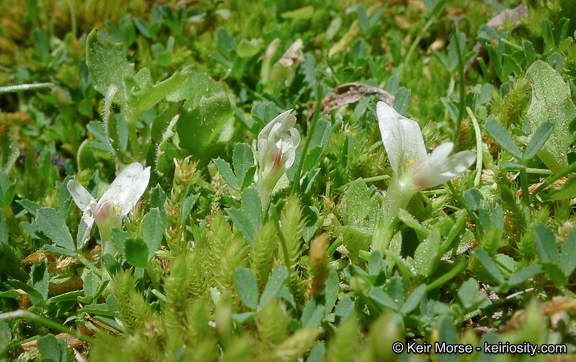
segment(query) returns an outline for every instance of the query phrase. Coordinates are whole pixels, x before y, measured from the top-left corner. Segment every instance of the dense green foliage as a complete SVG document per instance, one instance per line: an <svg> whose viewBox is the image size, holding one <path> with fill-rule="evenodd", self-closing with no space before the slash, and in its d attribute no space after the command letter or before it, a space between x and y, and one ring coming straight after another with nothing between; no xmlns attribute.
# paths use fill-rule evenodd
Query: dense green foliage
<svg viewBox="0 0 576 362"><path fill-rule="evenodd" d="M472 360L487 358L481 349L469 354L395 355L392 343L461 343L476 347L500 342L565 345L568 356L576 353L576 297L573 279L576 266L576 153L574 147L576 128L576 7L571 0L484 1L418 0L411 1L217 0L150 2L143 1L3 0L0 9L0 360L119 360L232 360L380 361L393 359ZM411 178L412 160L395 169L392 151L382 138L376 110L379 99L419 124L428 154L447 141L454 142L454 151L474 151L475 164L448 182L396 196L397 182ZM139 171L126 179L127 166ZM507 361L512 354L490 356Z"/></svg>

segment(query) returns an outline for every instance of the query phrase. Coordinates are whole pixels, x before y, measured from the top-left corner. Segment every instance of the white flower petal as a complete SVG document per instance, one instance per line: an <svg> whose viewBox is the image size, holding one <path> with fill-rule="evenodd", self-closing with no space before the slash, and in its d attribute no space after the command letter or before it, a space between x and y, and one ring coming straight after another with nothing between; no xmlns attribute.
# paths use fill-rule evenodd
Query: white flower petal
<svg viewBox="0 0 576 362"><path fill-rule="evenodd" d="M474 152L470 151L462 151L457 154L452 156L448 158L444 165L443 169L442 174L451 175L455 176L463 172L471 166L476 160L476 156Z"/></svg>
<svg viewBox="0 0 576 362"><path fill-rule="evenodd" d="M447 142L441 144L433 150L429 157L429 165L437 165L439 166L444 164L448 158L454 147L454 144L451 142Z"/></svg>
<svg viewBox="0 0 576 362"><path fill-rule="evenodd" d="M441 163L426 163L418 170L418 166L415 168L413 177L414 183L418 190L422 190L428 188L440 185L452 179L463 172L475 162L476 156L474 152L470 151L462 151L455 155L448 157Z"/></svg>
<svg viewBox="0 0 576 362"><path fill-rule="evenodd" d="M136 162L129 165L119 174L99 201L99 205L110 201L114 206L119 208L120 217L124 217L134 207L147 188L150 177L150 167L145 168L139 163Z"/></svg>
<svg viewBox="0 0 576 362"><path fill-rule="evenodd" d="M400 167L410 161L416 161L422 159L427 155L420 127L418 123L399 114L394 108L383 102L377 102L377 115L383 143L390 163L394 172L398 172Z"/></svg>
<svg viewBox="0 0 576 362"><path fill-rule="evenodd" d="M68 180L67 187L76 205L83 211L89 210L91 206L96 204L96 200L81 184L74 180Z"/></svg>

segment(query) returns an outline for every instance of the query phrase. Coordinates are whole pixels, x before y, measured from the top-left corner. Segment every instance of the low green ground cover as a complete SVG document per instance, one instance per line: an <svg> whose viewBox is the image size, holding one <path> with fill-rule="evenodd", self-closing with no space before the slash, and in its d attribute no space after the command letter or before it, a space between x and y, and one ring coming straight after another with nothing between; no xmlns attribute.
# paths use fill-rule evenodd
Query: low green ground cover
<svg viewBox="0 0 576 362"><path fill-rule="evenodd" d="M166 3L29 0L28 4L5 0L0 7L0 360L284 360L329 361L547 359L552 354L569 360L576 350L574 275L576 246L576 153L573 145L576 133L576 6L570 1L469 1L432 0L396 1L170 1ZM436 342L459 346L454 354L433 349Z"/></svg>

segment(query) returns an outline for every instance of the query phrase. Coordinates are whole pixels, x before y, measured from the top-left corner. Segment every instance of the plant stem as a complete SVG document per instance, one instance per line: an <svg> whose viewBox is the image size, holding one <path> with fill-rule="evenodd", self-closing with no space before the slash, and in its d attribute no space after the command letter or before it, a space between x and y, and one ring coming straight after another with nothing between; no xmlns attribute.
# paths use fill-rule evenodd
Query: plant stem
<svg viewBox="0 0 576 362"><path fill-rule="evenodd" d="M394 176L389 186L383 201L383 215L378 220L377 219L372 241L372 251L379 250L383 252L387 249L393 235L394 228L392 222L397 215L400 208L404 208L408 203L414 194L414 193L407 189L404 184L400 181L398 177Z"/></svg>
<svg viewBox="0 0 576 362"><path fill-rule="evenodd" d="M474 187L478 188L480 184L482 171L482 166L483 162L482 155L482 139L481 132L478 121L475 116L470 107L466 107L467 113L471 118L474 128L475 132L476 144L476 173L474 181Z"/></svg>
<svg viewBox="0 0 576 362"><path fill-rule="evenodd" d="M454 36L458 57L459 84L459 107L458 118L455 126L455 132L453 137L454 149L454 153L458 152L459 148L459 144L458 140L460 136L461 124L463 118L465 97L465 88L464 69L464 65L462 61L462 50L464 50L460 48L459 37L459 33L455 27L455 38Z"/></svg>
<svg viewBox="0 0 576 362"><path fill-rule="evenodd" d="M142 154L140 146L140 142L136 128L134 120L130 119L127 120L128 125L128 129L130 144L132 148L132 152L134 156L135 160L142 163L144 160L144 158Z"/></svg>
<svg viewBox="0 0 576 362"><path fill-rule="evenodd" d="M20 310L13 311L0 314L0 320L11 319L16 319L21 318L26 320L40 323L44 325L53 330L61 332L70 334L77 338L89 343L94 343L95 339L82 334L80 332L70 329L55 322L45 317L31 313L30 311Z"/></svg>
<svg viewBox="0 0 576 362"><path fill-rule="evenodd" d="M529 195L528 190L528 185L527 174L526 169L522 168L520 170L520 177L522 193L522 200L525 205L525 206L529 207L530 203Z"/></svg>
<svg viewBox="0 0 576 362"><path fill-rule="evenodd" d="M534 201L533 200L538 193L542 191L553 183L557 180L572 172L576 171L576 161L575 161L563 170L550 178L536 189L532 194L530 198L530 201Z"/></svg>
<svg viewBox="0 0 576 362"><path fill-rule="evenodd" d="M450 271L445 274L441 276L426 287L426 292L429 292L435 289L440 287L460 273L466 268L466 259L464 256L460 256L456 261L454 267Z"/></svg>
<svg viewBox="0 0 576 362"><path fill-rule="evenodd" d="M436 16L431 16L430 18L418 34L414 41L412 43L405 57L404 65L404 69L406 69L410 61L412 54L415 50L415 49L421 40L423 36L434 22L436 20Z"/></svg>
<svg viewBox="0 0 576 362"><path fill-rule="evenodd" d="M299 191L301 175L305 156L308 154L309 147L317 125L320 113L321 106L316 106L313 117L308 131L304 148L301 156L299 160L297 169L296 173L294 177L292 188L292 193ZM321 105L321 99L318 99L319 104ZM319 97L321 97L321 92L318 92Z"/></svg>
<svg viewBox="0 0 576 362"><path fill-rule="evenodd" d="M102 271L94 266L89 260L84 257L81 253L77 253L76 256L77 259L81 262L89 269L97 275L98 277L102 278Z"/></svg>

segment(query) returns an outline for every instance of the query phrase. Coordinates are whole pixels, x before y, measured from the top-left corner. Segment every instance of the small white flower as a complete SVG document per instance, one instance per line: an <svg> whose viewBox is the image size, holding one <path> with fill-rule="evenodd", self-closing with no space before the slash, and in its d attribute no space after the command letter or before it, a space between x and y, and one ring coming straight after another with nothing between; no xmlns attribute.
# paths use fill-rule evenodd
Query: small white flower
<svg viewBox="0 0 576 362"><path fill-rule="evenodd" d="M299 132L294 127L297 119L289 113L293 110L288 110L279 115L265 126L258 135L258 162L259 166L258 177L258 183L260 194L262 200L267 200L268 196L280 178L293 164L295 160L295 154L301 140Z"/></svg>
<svg viewBox="0 0 576 362"><path fill-rule="evenodd" d="M122 224L122 220L134 207L146 189L148 185L150 177L150 167L144 168L140 163L136 162L129 165L118 175L109 188L102 196L98 202L81 184L74 180L68 182L67 187L76 205L84 212L83 219L88 226L87 233L89 232L95 220L101 232L103 246L103 252L105 252L105 247L104 243L112 240L104 240L109 238L111 229L115 227L119 228ZM108 251L113 250L113 246L109 246Z"/></svg>
<svg viewBox="0 0 576 362"><path fill-rule="evenodd" d="M384 146L394 173L402 178L403 183L411 183L414 192L440 185L462 173L475 162L476 157L473 151L463 151L449 157L455 145L450 142L439 145L431 154L427 154L422 136L420 127L418 123L399 114L394 108L383 102L377 102L377 116Z"/></svg>

